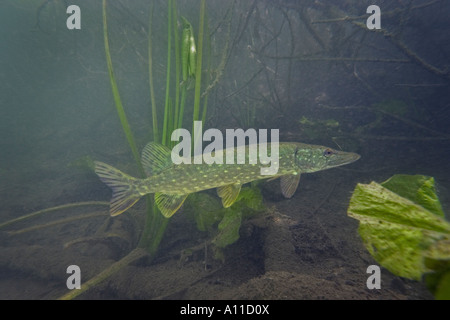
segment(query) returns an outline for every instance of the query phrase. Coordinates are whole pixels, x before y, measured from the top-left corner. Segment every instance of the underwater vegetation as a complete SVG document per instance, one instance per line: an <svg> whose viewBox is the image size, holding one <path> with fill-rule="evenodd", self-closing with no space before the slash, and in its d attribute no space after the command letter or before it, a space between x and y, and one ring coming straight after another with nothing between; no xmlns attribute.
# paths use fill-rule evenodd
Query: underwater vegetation
<svg viewBox="0 0 450 320"><path fill-rule="evenodd" d="M212 63L210 57L203 61L204 44L210 46L210 33L206 20L206 1L202 0L197 14L199 19L197 36L195 36L193 27L186 17L179 15L176 0L168 0L167 5L167 55L165 96L162 121L158 120L158 108L154 85L152 45L154 4L150 6L148 33L148 69L151 112L152 117L149 128L153 136L153 141L166 147L172 147L173 143L170 138L173 131L182 127L186 120L195 121L205 119L207 114L207 105L208 95L218 83L225 67L225 59L229 53L229 48L226 44L223 49L222 58L215 70L215 77L202 81L205 67L213 71ZM155 256L169 220L163 215L155 204L152 197L146 197L146 219L136 247L124 257L83 284L82 290L74 290L60 299L72 299L93 287L119 270L130 263L144 257L151 261ZM107 0L102 0L103 34L104 48L108 73L114 102L123 132L141 177L146 176L133 132L133 128L128 119L126 109L122 100L114 71L109 38L107 18ZM25 216L2 223L0 227L4 227L28 219L55 211L61 211L77 207L105 206L104 202L84 202L64 205L37 211ZM229 232L236 234L240 224L235 224L236 228L229 230L230 214L222 214L225 221L218 225L222 235L218 237L218 247L222 248L235 241L230 239ZM38 225L33 229L40 229L53 225L62 224L99 215L100 211L95 213L55 221L45 225ZM91 156L86 156L69 164L93 171L95 164ZM101 242L105 240L100 237L82 238L71 242L68 246L84 242L91 243L96 241ZM230 7L224 15L223 26L228 26L228 43L233 2ZM50 1L45 1L37 10L37 26L41 30L40 16ZM249 198L248 192L244 192L244 196L240 198L241 207L245 200ZM188 103L191 107L189 114L184 112ZM252 206L252 198L247 202ZM190 113L192 118L186 119ZM27 229L21 231L26 232L31 231Z"/></svg>
<svg viewBox="0 0 450 320"><path fill-rule="evenodd" d="M230 207L224 208L218 198L206 193L195 193L190 196L184 207L184 213L192 217L196 223L198 229L209 233L212 235L210 243L214 246L213 250L215 258L223 261L225 258L223 250L227 246L232 244L239 239L239 231L243 220L251 217L266 210L261 192L256 182L249 187L242 188L234 204Z"/></svg>
<svg viewBox="0 0 450 320"><path fill-rule="evenodd" d="M436 193L434 178L420 175L395 175L386 181L380 184L373 182L367 185L358 183L353 193L348 210L348 215L360 221L358 231L366 247L377 262L394 274L409 279L420 280L425 276L426 283L437 299L450 299L450 223L446 220L438 197Z"/></svg>
<svg viewBox="0 0 450 320"><path fill-rule="evenodd" d="M0 167L0 190L6 201L4 213L9 219L28 212L33 213L0 224L0 236L3 240L1 265L7 277L16 273L59 284L61 265L75 257L84 271L82 291L53 290L43 285L50 298L72 299L78 297L176 298L209 297L212 291L247 289L246 293L226 296L265 299L291 297L340 297L348 288L348 299L360 298L359 283L364 283L365 272L357 269L372 259L391 272L384 272L382 293L363 292L369 298L430 298L430 294L422 295L422 278L437 299L448 298L449 279L448 258L448 222L442 213L447 209L448 110L448 48L445 44L447 1L380 1L383 12L383 29L367 32L363 22L368 1L319 1L309 2L252 0L248 1L102 1L83 6L83 31L70 34L57 27L66 17L67 0L5 1L1 6L17 8L22 16L30 16L35 39L34 46L21 44L29 53L0 73L6 90L19 93L17 97L5 97L5 105L33 104L18 96L29 96L48 108L35 107L28 109L2 107L2 118L22 122L12 110L20 109L29 119L11 131L19 138L12 140L8 127L0 137L1 149L18 156L2 155L14 169L19 158L24 164L14 176L9 167ZM172 149L171 133L177 128L189 128L200 119L209 128L280 128L281 140L331 145L338 150L351 150L363 156L355 165L315 175L302 175L301 189L289 202L282 196L296 188L298 179L284 180L281 191L278 181L233 188L218 193L210 191L194 192L173 202L149 195L131 208L120 203L119 209L129 209L118 217L110 218L111 202L83 200L109 199L111 192L95 175L95 162L108 162L139 180L149 178L141 151L148 141ZM68 76L67 87L80 89L75 97L60 89L53 76L65 74L69 65L78 70ZM422 172L430 176L396 176L384 183L358 184L351 200L349 191L360 181L382 181L396 173ZM431 176L443 183L440 206ZM350 199L349 216L360 220L360 238L356 232L356 224L344 214ZM65 106L61 93L86 107ZM22 43L19 28L8 44ZM432 32L425 17L442 24ZM389 291L390 280L400 285L400 290ZM40 74L39 80L25 81L28 74ZM130 274L137 280L133 285L123 282ZM38 67L43 59L45 68L54 68L54 73ZM55 254L45 260L47 247ZM62 179L54 177L67 170ZM36 125L40 116L43 129ZM327 288L338 288L331 295Z"/></svg>
<svg viewBox="0 0 450 320"><path fill-rule="evenodd" d="M313 119L309 119L304 116L298 121L300 126L301 131L305 138L312 139L317 139L325 136L331 136L337 132L335 132L339 127L339 121L332 119L322 120L318 120L314 121Z"/></svg>
<svg viewBox="0 0 450 320"><path fill-rule="evenodd" d="M178 25L178 14L175 0L171 0L167 2L168 14L168 28L167 37L168 41L167 58L166 89L164 112L164 118L162 124L162 138L159 134L155 98L155 92L153 87L152 52L152 25L151 18L153 14L153 5L151 9L148 37L149 78L153 124L153 137L155 142L160 142L166 146L170 146L171 142L170 137L172 131L182 126L187 87L186 82L189 77L195 77L195 88L193 121L199 120L202 67L202 58L206 1L202 0L200 5L199 16L198 53L196 48L192 25L183 17L183 35L180 49ZM137 248L144 248L148 253L150 261L154 258L169 220L161 214L151 198L147 197L147 215L145 225ZM117 111L125 135L141 175L145 178L145 173L141 161L120 97L118 88L114 75L109 46L106 15L106 0L103 0L103 18L105 49L110 81ZM142 252L133 251L99 275L88 281L86 288L96 284L114 273L123 266L136 259L135 254L137 252L137 257L141 257ZM171 77L172 71L171 66L172 54L175 55L176 68L175 93L175 98L170 98L171 88ZM61 298L71 299L83 292L76 292ZM180 82L180 70L182 68L183 82ZM206 102L203 110L206 115ZM175 50L174 54L172 48L173 41Z"/></svg>

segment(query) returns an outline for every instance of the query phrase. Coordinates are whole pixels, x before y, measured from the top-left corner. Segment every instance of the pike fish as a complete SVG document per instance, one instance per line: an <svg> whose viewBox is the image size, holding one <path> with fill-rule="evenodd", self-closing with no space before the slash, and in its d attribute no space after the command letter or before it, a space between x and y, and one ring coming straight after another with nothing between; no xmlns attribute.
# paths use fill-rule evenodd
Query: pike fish
<svg viewBox="0 0 450 320"><path fill-rule="evenodd" d="M110 205L110 215L115 216L121 214L135 204L142 196L155 193L155 201L162 214L166 217L171 217L182 205L189 194L212 188L217 188L217 192L222 201L223 207L229 207L235 202L243 184L257 180L270 178L274 179L280 177L282 194L287 198L292 198L298 186L301 174L320 171L352 163L360 158L359 154L348 152L344 152L321 146L290 142L279 142L278 161L278 170L275 174L264 175L264 165L251 159L248 145L234 148L235 160L238 152L245 152L245 164L214 163L208 164L194 161L194 156L190 163L172 164L171 149L151 141L142 151L142 164L148 177L144 179L134 178L103 162L95 161L95 172L104 183L112 189L112 197ZM227 149L215 151L224 153Z"/></svg>

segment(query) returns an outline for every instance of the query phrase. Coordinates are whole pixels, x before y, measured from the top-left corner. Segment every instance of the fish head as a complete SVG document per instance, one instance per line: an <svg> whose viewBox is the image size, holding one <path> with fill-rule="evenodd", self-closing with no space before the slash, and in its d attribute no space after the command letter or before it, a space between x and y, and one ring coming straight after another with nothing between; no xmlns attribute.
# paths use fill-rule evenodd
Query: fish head
<svg viewBox="0 0 450 320"><path fill-rule="evenodd" d="M356 161L361 157L358 154L350 152L346 152L319 145L296 144L295 153L295 162L302 173L314 172L328 169L348 164Z"/></svg>

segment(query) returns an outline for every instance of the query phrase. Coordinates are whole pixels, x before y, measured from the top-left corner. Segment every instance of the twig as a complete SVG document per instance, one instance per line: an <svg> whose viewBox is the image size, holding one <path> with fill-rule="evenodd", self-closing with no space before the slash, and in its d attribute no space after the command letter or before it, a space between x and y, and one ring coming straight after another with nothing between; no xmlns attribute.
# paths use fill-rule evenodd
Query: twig
<svg viewBox="0 0 450 320"><path fill-rule="evenodd" d="M398 86L413 87L440 87L447 86L447 84L438 83L436 84L394 84L394 86Z"/></svg>
<svg viewBox="0 0 450 320"><path fill-rule="evenodd" d="M261 67L246 83L236 90L223 97L223 101L224 100L237 94L247 87L264 69L264 67Z"/></svg>
<svg viewBox="0 0 450 320"><path fill-rule="evenodd" d="M446 70L442 70L430 64L420 57L414 52L410 49L399 39L393 34L384 29L374 30L380 33L386 38L392 42L399 50L407 56L413 61L420 65L425 69L437 75L447 77L445 78L450 78L450 73ZM352 24L362 28L366 29L366 25L362 23L353 21Z"/></svg>
<svg viewBox="0 0 450 320"><path fill-rule="evenodd" d="M365 62L396 63L411 63L411 61L406 59L394 59L372 58L364 58L342 57L312 57L303 55L293 56L282 56L266 55L262 55L266 58L282 60L280 59L293 59L297 61L312 62L332 61L339 62Z"/></svg>
<svg viewBox="0 0 450 320"><path fill-rule="evenodd" d="M368 15L362 15L358 16L349 17L351 16L345 16L340 18L336 18L319 20L312 21L311 24L331 23L338 22L352 21L364 19L367 19ZM434 0L424 4L413 6L409 10L421 9L425 7L427 7L443 1L444 0ZM383 17L388 17L400 14L405 10L401 8L397 8L390 11L384 12L383 13Z"/></svg>
<svg viewBox="0 0 450 320"><path fill-rule="evenodd" d="M298 14L300 19L303 23L305 26L307 30L313 37L320 46L321 48L325 50L326 48L325 44L324 43L312 26L311 23L312 22L308 19L308 15L304 13L305 8L301 8L303 9L298 10Z"/></svg>
<svg viewBox="0 0 450 320"><path fill-rule="evenodd" d="M421 140L425 141L430 140L446 140L450 139L450 135L429 128L421 124L409 119L407 119L380 109L375 109L370 107L360 106L355 106L333 107L321 104L320 106L324 108L335 110L343 110L356 109L367 110L376 113L381 113L389 116L396 119L409 125L429 132L440 136L442 137L420 137L422 138L416 137L390 137L396 140ZM376 136L364 136L371 138ZM359 134L358 137L364 137ZM385 135L383 139L387 138ZM376 137L381 137L380 135Z"/></svg>
<svg viewBox="0 0 450 320"><path fill-rule="evenodd" d="M384 140L389 140L408 141L431 141L442 140L440 141L450 140L450 137L419 137L397 136L386 136L372 135L350 134L344 134L346 135L336 136L338 137L333 137L333 139L337 139L347 137L352 137L362 139Z"/></svg>
<svg viewBox="0 0 450 320"><path fill-rule="evenodd" d="M217 68L216 76L215 78L208 86L204 91L201 96L201 98L204 98L219 82L223 75L226 64L228 60L230 54L229 47L231 35L231 27L232 13L234 5L234 1L233 4L231 8L229 9L230 15L227 22L228 22L227 33L225 45L222 53L222 57L220 62Z"/></svg>

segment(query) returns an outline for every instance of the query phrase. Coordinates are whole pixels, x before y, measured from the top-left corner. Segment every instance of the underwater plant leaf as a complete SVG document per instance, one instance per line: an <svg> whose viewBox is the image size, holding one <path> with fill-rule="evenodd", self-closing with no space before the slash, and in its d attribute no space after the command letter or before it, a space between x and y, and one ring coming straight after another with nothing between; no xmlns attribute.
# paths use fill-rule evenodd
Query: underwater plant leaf
<svg viewBox="0 0 450 320"><path fill-rule="evenodd" d="M350 204L349 213L353 216L357 216L359 220L372 219L378 219L383 221L407 226L415 228L428 230L445 234L450 233L450 224L439 216L432 214L427 210L421 206L385 188L377 183L373 182L368 185L358 184L354 191Z"/></svg>
<svg viewBox="0 0 450 320"><path fill-rule="evenodd" d="M304 116L302 116L302 117L299 121L300 124L305 125L314 125L314 122L310 121L309 119Z"/></svg>
<svg viewBox="0 0 450 320"><path fill-rule="evenodd" d="M369 223L365 223L360 225L358 230L360 235L363 239L365 246L378 263L396 275L412 279L419 280L422 274L429 271L423 263L422 251L416 249L420 246L423 236L419 230L407 229L393 224Z"/></svg>
<svg viewBox="0 0 450 320"><path fill-rule="evenodd" d="M338 121L333 119L327 119L329 120L325 120L323 123L326 127L331 128L336 128L340 126L338 125L340 125Z"/></svg>
<svg viewBox="0 0 450 320"><path fill-rule="evenodd" d="M304 116L298 121L299 122L302 134L312 139L316 139L324 136L339 129L340 125L339 121L332 119L328 119L324 120L320 119L309 119Z"/></svg>
<svg viewBox="0 0 450 320"><path fill-rule="evenodd" d="M263 201L263 197L260 190L257 186L248 187L242 188L240 193L237 198L235 206L240 208L246 213L251 213L248 211L256 211L256 212L264 210L265 208Z"/></svg>
<svg viewBox="0 0 450 320"><path fill-rule="evenodd" d="M450 274L450 259L442 260L425 257L425 265L434 271L425 275L425 283L427 287L434 295L436 299L450 299L450 278L448 278Z"/></svg>
<svg viewBox="0 0 450 320"><path fill-rule="evenodd" d="M222 219L224 214L221 202L218 198L211 195L207 193L202 192L198 193L191 194L187 200L185 207L185 213L192 213L196 222L198 230L202 231L206 231L210 229L214 224L218 222Z"/></svg>
<svg viewBox="0 0 450 320"><path fill-rule="evenodd" d="M446 260L450 262L450 239L442 239L432 244L425 253L426 257L431 259L438 260L443 261L441 260Z"/></svg>
<svg viewBox="0 0 450 320"><path fill-rule="evenodd" d="M241 223L242 217L242 213L239 211L232 208L227 208L229 209L225 209L225 214L221 222L219 223L218 228L219 232L213 241L216 246L220 248L223 248L233 243L239 239L239 231Z"/></svg>
<svg viewBox="0 0 450 320"><path fill-rule="evenodd" d="M366 247L374 258L382 265L396 275L417 280L421 278L423 273L431 270L425 266L424 258L432 244L441 239L447 239L450 234L450 224L439 216L427 210L422 206L391 191L379 184L373 182L368 185L358 184L353 193L348 210L348 215L360 221L359 233L363 240Z"/></svg>
<svg viewBox="0 0 450 320"><path fill-rule="evenodd" d="M435 298L438 300L450 300L450 271L448 271L439 278L439 282L434 293Z"/></svg>
<svg viewBox="0 0 450 320"><path fill-rule="evenodd" d="M434 177L419 175L407 175L397 174L381 184L382 186L415 203L420 205L431 212L444 218L444 213L440 202L436 193Z"/></svg>
<svg viewBox="0 0 450 320"><path fill-rule="evenodd" d="M219 198L212 196L211 194L202 192L202 193L192 193L186 201L184 209L187 214L191 214L194 218L197 224L197 228L201 231L208 231L216 223L222 220L228 209L224 209ZM244 187L239 194L236 201L232 206L233 210L241 212L243 217L264 210L263 198L259 188L255 186L250 187Z"/></svg>
<svg viewBox="0 0 450 320"><path fill-rule="evenodd" d="M222 209L223 214L223 218L218 227L218 233L213 241L215 248L214 250L216 259L224 260L224 254L222 249L235 242L239 239L239 232L243 217L245 217L261 211L265 209L263 202L263 198L260 189L255 185L254 186L242 188L235 203L231 207Z"/></svg>

